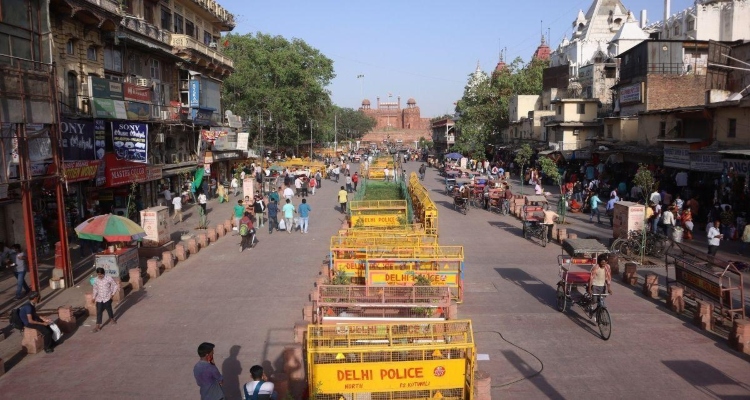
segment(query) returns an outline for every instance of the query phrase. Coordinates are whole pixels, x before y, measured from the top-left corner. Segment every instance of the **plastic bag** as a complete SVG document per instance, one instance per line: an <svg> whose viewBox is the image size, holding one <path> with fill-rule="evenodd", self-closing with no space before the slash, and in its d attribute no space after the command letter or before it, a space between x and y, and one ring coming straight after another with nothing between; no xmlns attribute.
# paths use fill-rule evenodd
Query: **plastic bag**
<svg viewBox="0 0 750 400"><path fill-rule="evenodd" d="M286 224L284 219L282 218L279 222L278 229L281 230L286 230Z"/></svg>
<svg viewBox="0 0 750 400"><path fill-rule="evenodd" d="M53 341L57 341L61 338L62 334L59 328L55 323L51 323L49 326L53 333Z"/></svg>

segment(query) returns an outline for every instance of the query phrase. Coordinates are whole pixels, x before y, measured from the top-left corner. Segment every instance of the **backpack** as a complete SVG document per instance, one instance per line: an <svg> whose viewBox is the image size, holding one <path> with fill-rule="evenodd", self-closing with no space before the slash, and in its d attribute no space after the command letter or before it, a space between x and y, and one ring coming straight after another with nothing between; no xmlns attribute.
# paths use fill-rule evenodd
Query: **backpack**
<svg viewBox="0 0 750 400"><path fill-rule="evenodd" d="M249 234L250 230L248 224L244 223L240 225L238 231L241 237L242 236L246 236Z"/></svg>
<svg viewBox="0 0 750 400"><path fill-rule="evenodd" d="M9 322L12 327L20 331L23 331L24 327L23 322L20 316L20 308L17 308L10 311Z"/></svg>

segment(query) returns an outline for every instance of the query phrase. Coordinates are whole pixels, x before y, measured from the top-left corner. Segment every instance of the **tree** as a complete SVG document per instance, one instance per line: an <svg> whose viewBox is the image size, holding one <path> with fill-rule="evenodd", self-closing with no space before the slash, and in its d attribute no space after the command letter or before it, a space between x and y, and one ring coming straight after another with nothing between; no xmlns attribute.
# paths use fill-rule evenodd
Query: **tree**
<svg viewBox="0 0 750 400"><path fill-rule="evenodd" d="M427 150L434 148L434 144L432 140L427 139L423 136L419 138L419 148L422 149L429 149Z"/></svg>
<svg viewBox="0 0 750 400"><path fill-rule="evenodd" d="M651 172L645 164L640 164L638 169L633 179L633 184L641 189L643 200L646 201L649 195L654 188L655 180Z"/></svg>
<svg viewBox="0 0 750 400"><path fill-rule="evenodd" d="M562 178L557 163L548 157L544 156L539 159L538 163L544 175L553 181L561 191L561 197L558 208L558 213L560 216L560 223L565 223L565 217L567 209L567 200L565 191L560 187Z"/></svg>
<svg viewBox="0 0 750 400"><path fill-rule="evenodd" d="M520 169L521 193L523 195L524 173L524 167L530 163L531 158L533 154L533 150L531 148L528 144L524 143L517 152L515 159L515 163L519 165Z"/></svg>
<svg viewBox="0 0 750 400"><path fill-rule="evenodd" d="M273 36L261 33L243 35L230 34L225 37L228 43L226 54L234 60L235 70L223 83L222 98L224 108L232 111L236 115L251 119L250 123L255 127L258 117L257 110L267 110L272 114L273 126L265 128L267 133L273 136L280 145L296 145L301 138L297 131L310 119L324 119L331 107L330 93L326 88L334 77L333 61L328 58L302 40L296 39L288 40L280 36ZM266 135L265 142L274 140ZM268 119L267 112L263 118ZM253 128L252 133L258 132Z"/></svg>

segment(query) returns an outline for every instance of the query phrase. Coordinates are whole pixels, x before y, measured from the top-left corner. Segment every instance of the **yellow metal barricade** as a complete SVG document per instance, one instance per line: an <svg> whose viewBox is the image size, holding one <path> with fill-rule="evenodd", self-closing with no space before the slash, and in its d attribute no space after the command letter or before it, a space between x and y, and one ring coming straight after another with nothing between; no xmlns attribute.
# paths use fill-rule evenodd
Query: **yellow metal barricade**
<svg viewBox="0 0 750 400"><path fill-rule="evenodd" d="M430 234L438 234L438 214L437 207L430 197L428 192L421 183L416 173L412 173L410 177L407 189L413 206L415 219L424 224L426 232Z"/></svg>
<svg viewBox="0 0 750 400"><path fill-rule="evenodd" d="M371 236L335 236L331 238L329 258L329 268L330 276L334 276L340 273L349 278L353 283L364 284L366 274L365 261L368 247L386 247L412 246L416 247L437 245L437 237L433 235L418 235L408 236L391 233L379 233Z"/></svg>
<svg viewBox="0 0 750 400"><path fill-rule="evenodd" d="M310 398L315 400L364 399L445 399L464 400L473 398L476 352L471 322L467 320L422 323L309 325L307 333L307 356Z"/></svg>

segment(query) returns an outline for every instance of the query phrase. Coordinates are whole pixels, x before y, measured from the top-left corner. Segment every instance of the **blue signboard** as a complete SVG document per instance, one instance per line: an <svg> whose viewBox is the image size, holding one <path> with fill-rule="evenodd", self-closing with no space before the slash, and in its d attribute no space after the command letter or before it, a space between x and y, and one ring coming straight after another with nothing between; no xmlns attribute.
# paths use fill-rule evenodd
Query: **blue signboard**
<svg viewBox="0 0 750 400"><path fill-rule="evenodd" d="M118 159L124 159L129 161L147 163L148 125L144 123L122 122L112 122L112 136L114 149Z"/></svg>
<svg viewBox="0 0 750 400"><path fill-rule="evenodd" d="M191 108L200 107L200 80L191 80L189 86L189 105Z"/></svg>
<svg viewBox="0 0 750 400"><path fill-rule="evenodd" d="M201 125L210 126L211 124L211 120L214 110L205 108L198 108L192 110L193 119L193 123L197 125Z"/></svg>

